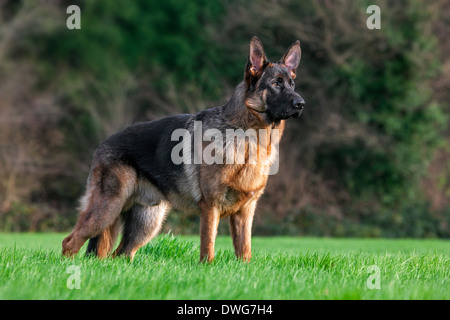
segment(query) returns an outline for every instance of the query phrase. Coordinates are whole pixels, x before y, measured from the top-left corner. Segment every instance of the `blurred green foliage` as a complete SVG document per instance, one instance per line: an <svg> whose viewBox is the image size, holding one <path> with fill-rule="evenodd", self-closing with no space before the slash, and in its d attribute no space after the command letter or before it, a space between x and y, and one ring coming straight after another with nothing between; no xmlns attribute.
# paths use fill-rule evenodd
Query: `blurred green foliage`
<svg viewBox="0 0 450 320"><path fill-rule="evenodd" d="M82 10L82 31L78 32L62 28L45 40L42 53L53 63L64 65L79 72L88 72L102 79L113 79L116 72L122 68L130 69L138 75L158 69L169 75L175 80L177 85L194 82L198 88L207 94L217 97L222 93L218 81L218 69L206 68L207 64L215 65L220 62L221 55L210 34L211 31L218 28L219 17L224 10L224 5L219 1L200 0L187 2L174 0L160 1L153 0L117 1L100 0L98 1L76 1ZM157 89L164 89L166 77L162 77L155 84Z"/></svg>
<svg viewBox="0 0 450 320"><path fill-rule="evenodd" d="M269 57L276 61L288 46L298 38L302 41L303 56L297 86L309 104L301 122L288 124L284 157L295 157L298 168L281 167L280 174L265 196L259 210L266 212L255 228L263 234L291 234L377 236L450 236L448 226L439 222L441 217L448 217L448 212L431 215L420 183L436 148L444 143L443 134L448 121L443 106L433 99L433 89L430 83L440 69L439 42L429 31L435 20L433 10L416 1L382 2L382 30L365 30L366 2L338 4L325 1L206 1L149 0L119 1L98 0L94 1L72 1L81 7L82 30L68 30L65 26L65 2L57 2L53 23L40 32L29 32L12 46L7 57L16 63L31 61L37 79L34 90L52 95L63 114L54 124L64 135L64 143L53 151L66 155L60 165L72 174L43 177L44 189L32 202L57 202L72 206L83 190L90 157L97 144L109 134L130 123L176 112L191 112L224 102L224 98L242 78L250 37L255 34L261 37ZM271 211L278 199L269 192L275 188L292 188L294 183L305 184L311 203L299 205L296 198L306 196L302 193L283 200L283 215ZM31 0L3 6L10 13L3 26L8 27L26 5L32 10L43 3L33 4ZM334 197L321 196L321 189L307 188L313 184L297 175L302 170L307 172ZM7 213L8 217L18 210L29 216L29 212L14 206ZM326 215L328 207L340 213L333 216ZM194 219L188 216L185 231ZM35 23L45 23L46 19L41 17ZM406 228L396 232L399 223ZM66 213L66 222L74 216Z"/></svg>

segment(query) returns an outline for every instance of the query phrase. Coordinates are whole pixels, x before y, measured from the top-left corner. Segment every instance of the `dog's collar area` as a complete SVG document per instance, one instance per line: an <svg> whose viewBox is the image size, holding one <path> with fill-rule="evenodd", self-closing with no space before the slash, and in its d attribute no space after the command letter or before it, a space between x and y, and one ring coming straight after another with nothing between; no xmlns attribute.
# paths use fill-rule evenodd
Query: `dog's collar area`
<svg viewBox="0 0 450 320"><path fill-rule="evenodd" d="M275 121L272 123L272 129L276 129L274 128L279 125L281 121L281 119L277 120L273 120Z"/></svg>

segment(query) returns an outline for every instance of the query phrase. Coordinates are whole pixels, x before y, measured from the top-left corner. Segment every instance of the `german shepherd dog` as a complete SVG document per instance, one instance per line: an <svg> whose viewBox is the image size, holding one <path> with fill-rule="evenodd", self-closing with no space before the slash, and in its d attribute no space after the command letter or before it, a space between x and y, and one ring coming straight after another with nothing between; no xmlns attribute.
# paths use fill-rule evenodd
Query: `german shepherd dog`
<svg viewBox="0 0 450 320"><path fill-rule="evenodd" d="M103 257L110 255L118 235L122 229L122 241L111 256L124 255L132 260L137 250L157 235L168 211L173 207L183 210L194 210L200 213L200 261L212 261L214 257L214 245L220 218L229 216L231 233L236 256L247 262L251 257L251 229L256 205L265 188L270 167L277 155L274 145L278 145L286 120L291 117L298 118L302 112L305 102L301 96L294 91L294 81L301 56L300 42L296 41L277 63L271 63L267 58L261 42L256 36L250 40L250 49L243 80L236 88L231 98L226 104L193 114L176 115L153 121L134 124L111 136L99 146L95 153L87 183L87 192L81 200L80 212L74 231L62 241L62 253L66 256L74 256L89 238L87 253ZM253 129L268 133L264 140L260 137L244 140L244 157L247 161L251 144L257 143L258 156L255 162L233 163L174 163L172 156L178 142L171 137L175 130L182 129L195 135L194 128L199 121L202 125L202 132L212 129L224 134L228 129L243 130ZM275 130L280 133L274 139L270 133ZM199 146L204 149L208 146L203 142ZM216 156L226 156L217 152Z"/></svg>

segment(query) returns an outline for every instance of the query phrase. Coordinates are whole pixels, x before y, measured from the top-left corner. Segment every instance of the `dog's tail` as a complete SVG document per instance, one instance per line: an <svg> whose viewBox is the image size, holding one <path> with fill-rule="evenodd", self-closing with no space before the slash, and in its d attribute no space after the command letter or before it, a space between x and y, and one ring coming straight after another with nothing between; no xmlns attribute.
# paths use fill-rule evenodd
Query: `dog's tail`
<svg viewBox="0 0 450 320"><path fill-rule="evenodd" d="M100 258L104 258L108 256L111 252L113 248L119 233L120 229L120 223L118 218L111 226L103 230L100 234L93 238L89 239L88 248L87 246L86 255L91 256L89 255L94 255Z"/></svg>

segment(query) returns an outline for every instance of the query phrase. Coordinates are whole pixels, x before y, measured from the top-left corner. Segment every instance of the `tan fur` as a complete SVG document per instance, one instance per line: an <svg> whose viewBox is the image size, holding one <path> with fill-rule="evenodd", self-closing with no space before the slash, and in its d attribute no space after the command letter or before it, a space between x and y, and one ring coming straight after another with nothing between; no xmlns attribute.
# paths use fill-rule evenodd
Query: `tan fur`
<svg viewBox="0 0 450 320"><path fill-rule="evenodd" d="M200 261L202 262L206 261L209 262L214 259L214 248L217 231L218 226L220 218L220 212L218 208L213 203L206 201L202 200L200 203L201 214L200 225L200 235L201 239L200 250Z"/></svg>
<svg viewBox="0 0 450 320"><path fill-rule="evenodd" d="M250 147L246 139L246 147L245 164L217 164L200 166L200 180L203 199L201 203L201 246L200 261L211 261L214 256L214 245L219 219L226 216L230 216L230 227L236 255L246 261L250 261L251 255L251 228L255 209L257 201L264 191L268 178L267 174L274 159L274 152L271 148L271 142L278 143L284 129L284 120L273 128L265 123L263 118L259 113L248 108L245 115L236 116L235 121L242 127L245 120L245 128L264 129L267 135L265 140L260 142L260 137L252 143L257 143L258 155L256 164L250 164L248 160ZM274 128L280 130L278 141L271 141L271 132Z"/></svg>
<svg viewBox="0 0 450 320"><path fill-rule="evenodd" d="M103 230L99 235L97 251L97 256L100 258L105 258L110 254L112 250L120 230L120 224L118 218L110 227Z"/></svg>

